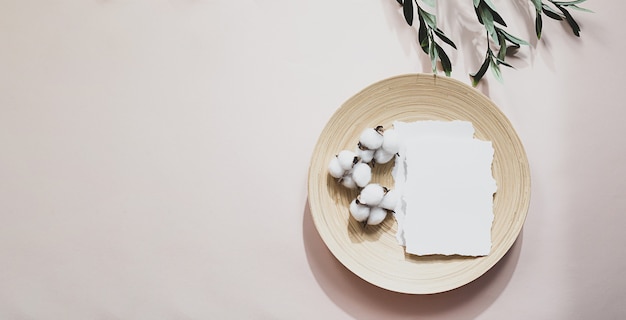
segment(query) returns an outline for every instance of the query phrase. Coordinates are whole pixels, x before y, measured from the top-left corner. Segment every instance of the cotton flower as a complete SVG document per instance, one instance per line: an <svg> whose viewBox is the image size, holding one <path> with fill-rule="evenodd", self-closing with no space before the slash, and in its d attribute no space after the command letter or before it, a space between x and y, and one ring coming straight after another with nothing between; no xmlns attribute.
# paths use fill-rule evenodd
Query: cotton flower
<svg viewBox="0 0 626 320"><path fill-rule="evenodd" d="M353 189L357 187L356 183L350 174L344 176L340 179L343 186L349 189Z"/></svg>
<svg viewBox="0 0 626 320"><path fill-rule="evenodd" d="M374 128L368 128L362 131L355 151L343 150L330 160L328 167L329 174L345 187L351 189L362 188L357 198L350 203L349 210L352 217L357 221L363 223L364 227L368 225L377 225L384 221L388 213L395 210L399 197L397 193L376 183L370 183L372 179L372 166L376 163L384 164L390 161L399 152L399 138L397 133L394 129L384 130L381 125Z"/></svg>
<svg viewBox="0 0 626 320"><path fill-rule="evenodd" d="M381 223L385 219L387 215L387 211L383 208L379 207L372 207L370 210L369 216L367 220L367 225L377 225Z"/></svg>
<svg viewBox="0 0 626 320"><path fill-rule="evenodd" d="M383 164L389 162L395 155L395 153L390 153L386 151L383 149L377 149L374 155L374 159L375 163Z"/></svg>
<svg viewBox="0 0 626 320"><path fill-rule="evenodd" d="M399 149L399 138L398 133L394 130L396 129L389 129L384 131L383 138L382 149L386 152L390 154L394 154L398 153Z"/></svg>
<svg viewBox="0 0 626 320"><path fill-rule="evenodd" d="M355 152L362 162L369 163L373 160L374 156L375 150L366 149L362 149L357 147Z"/></svg>
<svg viewBox="0 0 626 320"><path fill-rule="evenodd" d="M355 198L350 204L350 205L349 209L352 216L356 221L361 222L366 221L368 218L370 214L370 207L367 206L362 204L357 200Z"/></svg>
<svg viewBox="0 0 626 320"><path fill-rule="evenodd" d="M378 126L374 128L368 128L363 131L360 136L359 141L359 147L365 149L374 150L378 149L382 146L383 140L383 126Z"/></svg>
<svg viewBox="0 0 626 320"><path fill-rule="evenodd" d="M328 168L329 174L333 177L338 179L342 177L345 173L346 172L341 166L337 157L338 156L333 156L329 164Z"/></svg>
<svg viewBox="0 0 626 320"><path fill-rule="evenodd" d="M378 184L369 184L363 188L357 198L360 203L370 206L377 206L382 200L384 196L385 192L382 186Z"/></svg>
<svg viewBox="0 0 626 320"><path fill-rule="evenodd" d="M328 170L330 175L335 178L346 188L352 189L366 186L371 181L372 175L371 169L369 165L360 161L360 157L354 152L347 150L342 150L339 154L331 159L328 166Z"/></svg>
<svg viewBox="0 0 626 320"><path fill-rule="evenodd" d="M378 184L369 184L363 188L357 198L350 203L350 213L358 222L364 222L364 226L369 225L377 225L384 221L389 211L392 211L397 201L397 196L395 192L384 187Z"/></svg>
<svg viewBox="0 0 626 320"><path fill-rule="evenodd" d="M399 199L398 193L394 190L387 190L387 191L378 206L382 208L390 211L394 211Z"/></svg>
<svg viewBox="0 0 626 320"><path fill-rule="evenodd" d="M340 166L346 171L350 170L359 160L358 156L353 151L347 150L341 150L337 156Z"/></svg>
<svg viewBox="0 0 626 320"><path fill-rule="evenodd" d="M371 181L372 175L371 167L367 164L362 162L358 162L352 170L351 175L352 178L358 187L364 187Z"/></svg>

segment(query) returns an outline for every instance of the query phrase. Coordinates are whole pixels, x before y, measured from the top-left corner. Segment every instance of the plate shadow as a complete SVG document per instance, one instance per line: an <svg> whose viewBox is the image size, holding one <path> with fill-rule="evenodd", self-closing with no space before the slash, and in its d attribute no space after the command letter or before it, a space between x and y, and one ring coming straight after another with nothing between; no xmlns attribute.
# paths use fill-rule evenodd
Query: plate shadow
<svg viewBox="0 0 626 320"><path fill-rule="evenodd" d="M339 307L347 313L357 319L403 319L409 317L413 319L442 319L452 316L465 319L477 317L496 300L506 287L514 272L521 250L523 239L523 228L513 245L498 263L483 275L474 281L459 288L446 292L429 295L415 295L393 292L376 286L358 277L341 264L328 249L319 235L314 224L307 199L303 216L303 241L308 264L317 282L329 298Z"/></svg>

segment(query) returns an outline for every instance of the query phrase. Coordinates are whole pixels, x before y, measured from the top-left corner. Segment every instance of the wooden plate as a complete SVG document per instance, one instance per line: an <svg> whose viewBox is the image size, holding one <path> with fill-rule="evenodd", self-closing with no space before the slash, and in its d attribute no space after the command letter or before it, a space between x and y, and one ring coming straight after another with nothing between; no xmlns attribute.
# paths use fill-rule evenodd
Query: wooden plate
<svg viewBox="0 0 626 320"><path fill-rule="evenodd" d="M429 294L447 291L463 286L481 276L502 258L515 241L524 223L530 200L530 176L528 162L523 146L509 121L493 102L472 87L454 79L424 74L410 74L387 79L371 85L348 100L336 111L323 130L314 150L309 170L308 189L308 199L315 226L326 245L338 260L356 275L373 284L392 291L414 294ZM422 120L458 120L471 121L475 129L475 138L492 141L495 151L492 171L498 185L498 190L494 197L494 221L492 227L492 248L489 255L481 257L445 256L417 256L406 254L395 238L397 227L395 219L390 214L381 225L364 228L351 217L347 206L357 195L357 191L344 189L327 173L327 166L331 158L343 149L354 150L361 130L379 125L389 128L395 120L408 122ZM391 174L393 162L375 167L373 181L393 188Z"/></svg>

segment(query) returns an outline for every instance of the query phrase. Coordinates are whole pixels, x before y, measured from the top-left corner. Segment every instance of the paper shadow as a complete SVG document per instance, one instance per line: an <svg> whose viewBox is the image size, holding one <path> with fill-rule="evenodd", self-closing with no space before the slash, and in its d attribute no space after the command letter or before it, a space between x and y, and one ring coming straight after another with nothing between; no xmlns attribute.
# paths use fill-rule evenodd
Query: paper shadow
<svg viewBox="0 0 626 320"><path fill-rule="evenodd" d="M382 319L406 318L417 319L425 318L432 319L441 319L451 317L467 319L477 317L492 304L502 292L510 280L517 264L522 246L522 231L512 247L498 263L482 276L470 283L457 289L442 293L430 295L413 295L394 292L386 290L371 284L358 277L341 264L328 249L319 235L314 225L307 199L303 216L303 240L308 264L317 282L331 300L340 308L355 318Z"/></svg>

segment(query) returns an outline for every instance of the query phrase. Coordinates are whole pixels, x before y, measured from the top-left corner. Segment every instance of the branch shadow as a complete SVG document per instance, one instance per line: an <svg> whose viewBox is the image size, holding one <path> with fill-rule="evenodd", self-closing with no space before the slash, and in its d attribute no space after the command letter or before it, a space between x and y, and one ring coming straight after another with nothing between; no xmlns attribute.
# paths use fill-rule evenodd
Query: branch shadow
<svg viewBox="0 0 626 320"><path fill-rule="evenodd" d="M405 20L402 11L402 7L394 0L382 0L382 6L390 30L394 31L403 49L405 55L409 55L414 52L416 52L418 57L421 69L421 72L430 72L431 68L431 63L429 57L423 54L422 50L418 42L418 34L416 28L408 25ZM414 24L418 21L415 19Z"/></svg>
<svg viewBox="0 0 626 320"><path fill-rule="evenodd" d="M457 73L456 68L462 68L462 72L470 79L469 75L477 71L484 60L489 40L484 27L477 20L471 1L439 1L436 9L426 8L437 16L438 27L443 30L446 35L456 43L457 50L444 46L451 60L453 68L453 75ZM538 54L542 56L551 70L555 68L549 36L543 35L541 41L537 39L535 31L535 13L531 3L526 0L513 0L504 6L503 11L509 13L518 13L520 17L516 22L510 15L504 19L512 18L507 23L515 22L524 24L520 28L528 37L529 46L525 46L507 53L507 62L511 64L516 68L525 68L532 67ZM403 49L406 55L411 50L415 50L421 66L422 72L431 72L430 58L422 52L417 39L416 25L408 26L404 20L401 9L396 1L390 0L381 0L390 29L396 33L398 40L402 42ZM491 76L485 75L476 88L489 97L489 82L495 81ZM565 23L561 23L564 33L568 34ZM544 23L554 22L544 16Z"/></svg>
<svg viewBox="0 0 626 320"><path fill-rule="evenodd" d="M358 277L341 264L328 249L319 235L314 225L307 198L303 216L303 239L306 256L310 269L319 285L330 299L339 307L354 318L385 319L403 319L409 317L413 319L441 319L453 316L459 318L474 318L479 315L497 300L509 282L515 270L520 255L523 237L521 232L514 244L504 257L493 267L483 275L469 284L447 292L430 295L413 295L388 291L367 282Z"/></svg>

